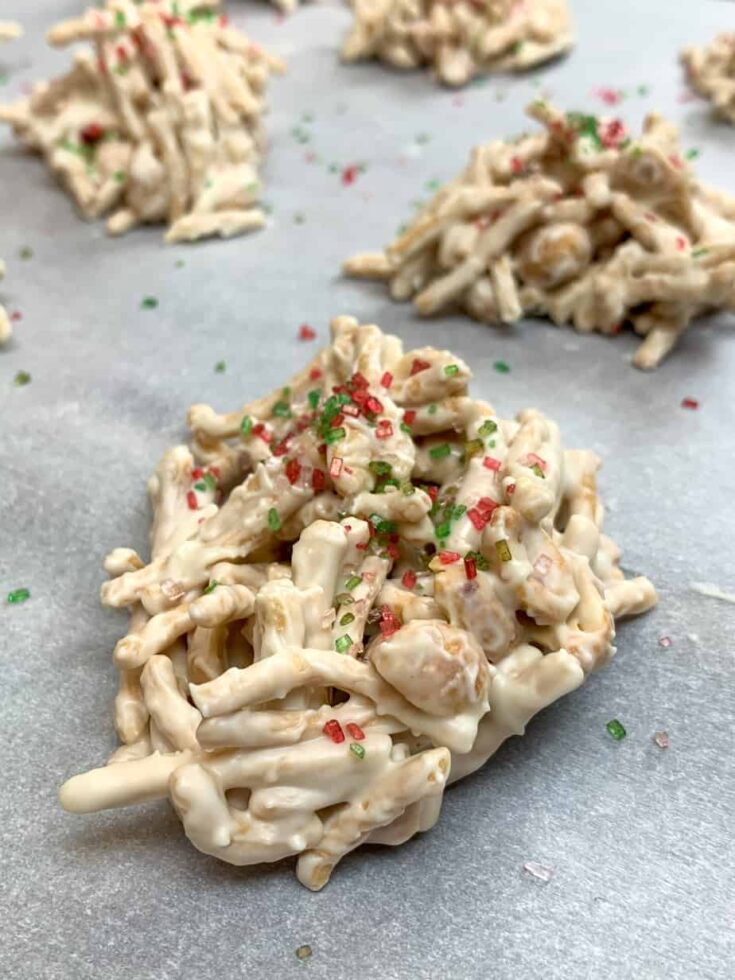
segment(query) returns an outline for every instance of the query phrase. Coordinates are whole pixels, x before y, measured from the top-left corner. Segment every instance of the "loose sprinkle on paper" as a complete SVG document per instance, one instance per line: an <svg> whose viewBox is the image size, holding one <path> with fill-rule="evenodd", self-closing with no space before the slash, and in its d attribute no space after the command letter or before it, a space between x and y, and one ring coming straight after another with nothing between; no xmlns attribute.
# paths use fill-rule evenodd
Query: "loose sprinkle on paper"
<svg viewBox="0 0 735 980"><path fill-rule="evenodd" d="M214 369L216 373L225 373L226 369L226 361L219 361L215 364Z"/></svg>
<svg viewBox="0 0 735 980"><path fill-rule="evenodd" d="M295 955L299 961L304 961L311 957L313 952L311 946L307 944L305 944L298 947L295 951Z"/></svg>
<svg viewBox="0 0 735 980"><path fill-rule="evenodd" d="M154 309L158 307L159 303L158 299L153 296L145 296L141 303L141 308L146 309Z"/></svg>
<svg viewBox="0 0 735 980"><path fill-rule="evenodd" d="M315 339L317 335L316 331L308 324L302 324L299 329L298 338L303 341L311 341Z"/></svg>
<svg viewBox="0 0 735 980"><path fill-rule="evenodd" d="M612 738L617 741L620 741L625 738L627 733L624 727L620 721L616 719L613 719L606 724L607 731Z"/></svg>
<svg viewBox="0 0 735 980"><path fill-rule="evenodd" d="M16 373L14 380L14 385L18 387L24 386L30 383L32 379L31 374L24 370L21 370Z"/></svg>
<svg viewBox="0 0 735 980"><path fill-rule="evenodd" d="M7 603L13 605L17 605L25 603L29 599L31 594L29 589L25 588L19 588L9 592L7 595Z"/></svg>
<svg viewBox="0 0 735 980"><path fill-rule="evenodd" d="M506 374L510 372L511 368L506 362L500 360L495 362L493 366L496 372L503 374Z"/></svg>
<svg viewBox="0 0 735 980"><path fill-rule="evenodd" d="M670 739L668 733L665 731L658 731L654 734L653 739L654 743L660 748L665 749L669 748L670 744Z"/></svg>
<svg viewBox="0 0 735 980"><path fill-rule="evenodd" d="M681 407L685 409L691 410L695 410L699 409L700 405L698 400L690 397L684 397L681 402Z"/></svg>
<svg viewBox="0 0 735 980"><path fill-rule="evenodd" d="M658 642L660 646L664 648L669 648L672 644L672 639L668 636L664 635L660 637Z"/></svg>
<svg viewBox="0 0 735 980"><path fill-rule="evenodd" d="M20 259L26 261L32 259L34 255L34 252L32 248L28 246L23 246L19 251L19 255Z"/></svg>
<svg viewBox="0 0 735 980"><path fill-rule="evenodd" d="M552 868L533 861L529 861L523 864L523 870L528 874L535 878L544 882L548 882L552 877L554 872Z"/></svg>

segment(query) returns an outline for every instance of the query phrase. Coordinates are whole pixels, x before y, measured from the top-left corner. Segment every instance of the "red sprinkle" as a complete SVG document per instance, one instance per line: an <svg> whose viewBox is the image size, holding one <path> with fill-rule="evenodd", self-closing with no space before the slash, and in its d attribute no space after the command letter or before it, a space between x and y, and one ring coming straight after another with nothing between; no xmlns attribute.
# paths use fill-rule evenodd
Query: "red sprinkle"
<svg viewBox="0 0 735 980"><path fill-rule="evenodd" d="M191 475L192 480L198 480L202 478L204 474L203 468L197 467L192 470Z"/></svg>
<svg viewBox="0 0 735 980"><path fill-rule="evenodd" d="M300 340L306 341L310 341L315 339L317 335L315 330L307 324L302 324L299 329L298 336Z"/></svg>
<svg viewBox="0 0 735 980"><path fill-rule="evenodd" d="M316 380L322 377L322 372L319 368L315 367L310 370L309 375L309 380Z"/></svg>
<svg viewBox="0 0 735 980"><path fill-rule="evenodd" d="M81 129L80 134L80 138L83 143L88 146L94 146L105 136L105 129L98 123L90 123Z"/></svg>
<svg viewBox="0 0 735 980"><path fill-rule="evenodd" d="M439 559L442 564L447 565L452 564L460 560L460 556L458 553L450 551L443 551L438 554Z"/></svg>
<svg viewBox="0 0 735 980"><path fill-rule="evenodd" d="M367 389L369 386L369 382L362 373L356 372L351 379L351 384L355 387L361 389Z"/></svg>
<svg viewBox="0 0 735 980"><path fill-rule="evenodd" d="M358 741L364 740L365 736L364 732L358 724L354 723L348 723L345 727L350 737Z"/></svg>
<svg viewBox="0 0 735 980"><path fill-rule="evenodd" d="M439 491L437 486L430 486L425 489L433 504L435 502L438 496Z"/></svg>
<svg viewBox="0 0 735 980"><path fill-rule="evenodd" d="M272 441L272 435L267 431L264 423L260 422L253 426L252 433L255 436L259 437L268 444Z"/></svg>
<svg viewBox="0 0 735 980"><path fill-rule="evenodd" d="M516 175L521 175L524 171L524 163L519 157L515 156L511 158L510 164L512 173Z"/></svg>
<svg viewBox="0 0 735 980"><path fill-rule="evenodd" d="M341 175L342 185L348 186L354 183L360 171L359 167L355 165L351 165L344 168Z"/></svg>
<svg viewBox="0 0 735 980"><path fill-rule="evenodd" d="M535 453L532 452L527 454L526 459L526 464L531 466L536 465L543 471L541 472L546 472L547 468L547 462Z"/></svg>
<svg viewBox="0 0 735 980"><path fill-rule="evenodd" d="M335 743L339 744L345 741L345 735L339 722L335 719L330 719L323 727L323 733Z"/></svg>
<svg viewBox="0 0 735 980"><path fill-rule="evenodd" d="M508 496L512 496L515 492L516 488L516 483L512 483L508 485L506 489L506 493Z"/></svg>
<svg viewBox="0 0 735 980"><path fill-rule="evenodd" d="M359 408L355 405L347 404L342 407L342 413L351 417L355 417L359 416L360 412Z"/></svg>
<svg viewBox="0 0 735 980"><path fill-rule="evenodd" d="M393 380L393 376L390 372L386 371L383 375L381 379L381 383L382 387L390 388Z"/></svg>
<svg viewBox="0 0 735 980"><path fill-rule="evenodd" d="M412 570L407 570L403 575L401 580L402 584L406 589L413 590L415 587L417 581L417 577L416 572Z"/></svg>
<svg viewBox="0 0 735 980"><path fill-rule="evenodd" d="M697 410L700 406L698 400L689 397L685 397L681 403L681 407L687 409L693 410Z"/></svg>
<svg viewBox="0 0 735 980"><path fill-rule="evenodd" d="M196 494L193 490L188 491L186 496L187 504L190 510L198 510L198 502Z"/></svg>
<svg viewBox="0 0 735 980"><path fill-rule="evenodd" d="M403 417L403 422L407 425L411 426L415 421L417 412L414 410L405 410Z"/></svg>
<svg viewBox="0 0 735 980"><path fill-rule="evenodd" d="M295 484L299 478L302 468L300 463L295 459L290 459L285 466L285 473L291 485Z"/></svg>
<svg viewBox="0 0 735 980"><path fill-rule="evenodd" d="M315 492L320 492L324 490L326 482L326 475L321 469L314 469L312 475L312 487Z"/></svg>
<svg viewBox="0 0 735 980"><path fill-rule="evenodd" d="M387 554L391 559L396 560L400 557L400 551L397 543L390 541L386 547Z"/></svg>
<svg viewBox="0 0 735 980"><path fill-rule="evenodd" d="M394 612L388 605L384 605L381 609L380 631L384 639L388 638L401 628L401 624Z"/></svg>
<svg viewBox="0 0 735 980"><path fill-rule="evenodd" d="M486 497L478 499L476 506L479 511L489 520L496 509L498 508L499 504L490 498Z"/></svg>
<svg viewBox="0 0 735 980"><path fill-rule="evenodd" d="M393 427L391 422L386 419L381 419L378 423L376 430L376 438L381 439L389 439L393 434Z"/></svg>
<svg viewBox="0 0 735 980"><path fill-rule="evenodd" d="M383 411L383 406L381 402L377 398L373 396L369 396L365 403L365 409L370 412L374 414L378 414Z"/></svg>
<svg viewBox="0 0 735 980"><path fill-rule="evenodd" d="M220 468L216 466L211 466L209 469L210 473L216 478L219 479L219 478L221 474Z"/></svg>
<svg viewBox="0 0 735 980"><path fill-rule="evenodd" d="M338 457L334 457L331 463L329 473L330 477L334 479L340 476L343 468L343 460Z"/></svg>
<svg viewBox="0 0 735 980"><path fill-rule="evenodd" d="M685 238L679 235L676 239L676 246L678 250L683 251L686 249L686 245L687 243Z"/></svg>
<svg viewBox="0 0 735 980"><path fill-rule="evenodd" d="M488 523L488 518L481 513L477 508L472 508L467 511L467 517L478 531L482 531Z"/></svg>
<svg viewBox="0 0 735 980"><path fill-rule="evenodd" d="M621 100L621 95L617 90L606 87L599 87L594 93L601 101L607 105L612 106L617 105Z"/></svg>
<svg viewBox="0 0 735 980"><path fill-rule="evenodd" d="M477 571L476 560L469 558L465 558L464 563L466 578L471 581L477 577Z"/></svg>
<svg viewBox="0 0 735 980"><path fill-rule="evenodd" d="M497 472L501 467L501 461L492 457L488 456L484 458L483 463L484 467Z"/></svg>
<svg viewBox="0 0 735 980"><path fill-rule="evenodd" d="M411 369L410 376L414 376L414 375L430 368L431 364L428 362L418 358L413 360Z"/></svg>
<svg viewBox="0 0 735 980"><path fill-rule="evenodd" d="M283 441L278 444L273 448L273 452L274 456L278 457L285 456L288 451L288 444L291 437L286 437Z"/></svg>

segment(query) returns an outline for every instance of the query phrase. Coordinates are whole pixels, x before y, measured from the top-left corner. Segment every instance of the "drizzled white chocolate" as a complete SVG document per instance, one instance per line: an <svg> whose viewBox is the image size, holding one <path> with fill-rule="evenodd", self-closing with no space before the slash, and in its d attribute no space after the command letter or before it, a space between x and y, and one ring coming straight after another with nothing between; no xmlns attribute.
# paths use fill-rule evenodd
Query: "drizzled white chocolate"
<svg viewBox="0 0 735 980"><path fill-rule="evenodd" d="M735 32L721 33L714 38L710 45L703 47L689 47L682 52L681 57L691 84L698 93L711 101L716 113L723 118L735 123Z"/></svg>
<svg viewBox="0 0 735 980"><path fill-rule="evenodd" d="M430 65L436 77L445 84L453 86L463 85L478 74L494 71L523 71L568 51L573 46L574 38L567 0L352 0L355 22L343 46L342 55L347 62L376 57L395 67L409 69Z"/></svg>
<svg viewBox="0 0 735 980"><path fill-rule="evenodd" d="M735 310L735 199L699 182L681 153L676 128L654 113L646 118L640 139L629 139L622 121L560 112L541 100L530 105L528 114L543 124L545 130L510 142L495 141L476 148L465 171L436 194L399 237L381 253L362 253L344 263L347 275L388 281L394 300L412 300L421 314L428 316L457 306L484 323L514 322L528 314L546 315L556 324L571 323L581 332L617 333L627 321L645 338L633 359L637 368L654 369L676 344L693 319L709 309Z"/></svg>
<svg viewBox="0 0 735 980"><path fill-rule="evenodd" d="M60 78L37 85L29 98L13 106L0 106L0 119L11 124L19 137L31 149L42 154L86 218L108 215L107 230L118 235L142 223L166 223L168 242L190 241L209 236L233 236L264 225L264 214L257 204L261 190L258 168L265 142L261 119L264 109L263 93L271 72L284 70L281 62L255 45L215 12L218 0L144 0L109 0L104 9L91 9L77 19L61 23L48 32L49 42L58 46L88 39L95 48L77 52L72 69Z"/></svg>
<svg viewBox="0 0 735 980"><path fill-rule="evenodd" d="M468 396L469 368L448 352L426 348L405 353L398 339L346 316L333 321L333 342L283 388L224 416L201 404L190 409L194 453L179 445L166 453L149 484L154 513L149 564L129 549L115 549L104 563L111 578L101 589L105 604L131 609L130 632L116 645L114 659L121 675L114 720L122 744L105 767L72 778L60 789L63 806L80 813L169 796L194 846L232 864L253 864L296 855L298 878L310 889L322 888L341 857L365 842L397 845L438 820L444 785L480 767L511 734L521 734L536 712L573 689L614 654L615 617L647 610L657 599L646 578L624 579L614 544L601 533L602 512L594 484L599 461L592 453L564 450L556 425L531 408L512 421L498 418L491 405Z"/></svg>

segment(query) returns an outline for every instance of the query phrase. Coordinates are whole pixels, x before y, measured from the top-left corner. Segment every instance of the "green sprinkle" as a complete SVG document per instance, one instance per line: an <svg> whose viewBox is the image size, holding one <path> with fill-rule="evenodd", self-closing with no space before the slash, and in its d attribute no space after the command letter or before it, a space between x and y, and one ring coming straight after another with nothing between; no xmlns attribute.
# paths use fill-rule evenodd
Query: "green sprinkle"
<svg viewBox="0 0 735 980"><path fill-rule="evenodd" d="M400 486L401 493L406 496L413 495L416 491L416 489L411 482L406 482Z"/></svg>
<svg viewBox="0 0 735 980"><path fill-rule="evenodd" d="M177 268L183 268L185 265L185 261L182 259L177 259L174 264L176 269Z"/></svg>
<svg viewBox="0 0 735 980"><path fill-rule="evenodd" d="M451 531L451 526L449 521L445 521L436 526L435 532L438 539L443 539L448 537Z"/></svg>
<svg viewBox="0 0 735 980"><path fill-rule="evenodd" d="M305 216L302 212L298 212L294 214L293 219L294 224L300 225L304 224L306 220Z"/></svg>
<svg viewBox="0 0 735 980"><path fill-rule="evenodd" d="M295 951L295 955L300 961L304 961L312 956L312 950L311 945L305 944L298 947Z"/></svg>
<svg viewBox="0 0 735 980"><path fill-rule="evenodd" d="M428 412L431 416L436 414L438 410L438 405L435 403L431 403L428 408Z"/></svg>
<svg viewBox="0 0 735 980"><path fill-rule="evenodd" d="M144 309L154 309L158 307L159 303L158 299L152 296L147 296L142 299L141 307Z"/></svg>
<svg viewBox="0 0 735 980"><path fill-rule="evenodd" d="M114 180L119 183L123 183L126 180L127 176L126 172L122 170L118 170L114 172L113 177Z"/></svg>
<svg viewBox="0 0 735 980"><path fill-rule="evenodd" d="M418 133L415 138L415 142L420 145L424 145L431 141L431 135L426 133Z"/></svg>
<svg viewBox="0 0 735 980"><path fill-rule="evenodd" d="M636 90L639 97L646 97L649 93L650 89L648 85L639 85Z"/></svg>
<svg viewBox="0 0 735 980"><path fill-rule="evenodd" d="M535 475L541 479L545 479L545 475L543 471L538 463L534 463L530 468Z"/></svg>
<svg viewBox="0 0 735 980"><path fill-rule="evenodd" d="M34 252L32 248L28 246L23 246L19 251L19 255L20 259L27 261L33 258Z"/></svg>
<svg viewBox="0 0 735 980"><path fill-rule="evenodd" d="M509 373L511 369L507 363L503 361L496 361L493 366L496 372L503 374Z"/></svg>
<svg viewBox="0 0 735 980"><path fill-rule="evenodd" d="M320 399L322 393L318 390L313 390L308 393L307 398L309 405L312 410L315 410L318 406Z"/></svg>
<svg viewBox="0 0 735 980"><path fill-rule="evenodd" d="M361 576L354 575L346 580L345 587L348 591L352 591L361 584L362 580Z"/></svg>
<svg viewBox="0 0 735 980"><path fill-rule="evenodd" d="M709 253L709 249L705 248L696 248L692 253L692 257L696 259L704 256Z"/></svg>
<svg viewBox="0 0 735 980"><path fill-rule="evenodd" d="M432 179L425 184L425 189L430 192L436 192L442 186L442 182L438 179Z"/></svg>
<svg viewBox="0 0 735 980"><path fill-rule="evenodd" d="M121 28L125 27L127 22L125 14L121 11L117 11L115 15L115 27Z"/></svg>
<svg viewBox="0 0 735 980"><path fill-rule="evenodd" d="M338 653L345 653L353 644L353 640L347 633L337 639L335 642L335 648Z"/></svg>
<svg viewBox="0 0 735 980"><path fill-rule="evenodd" d="M269 529L274 532L280 531L281 526L281 521L278 512L275 508L269 508L267 520Z"/></svg>
<svg viewBox="0 0 735 980"><path fill-rule="evenodd" d="M469 440L465 445L464 454L466 458L471 458L483 452L485 448L483 440L478 438L478 439Z"/></svg>
<svg viewBox="0 0 735 980"><path fill-rule="evenodd" d="M240 429L241 435L245 437L249 437L252 433L253 425L253 420L251 416L245 415L242 419L240 425Z"/></svg>
<svg viewBox="0 0 735 980"><path fill-rule="evenodd" d="M479 551L470 551L466 554L466 558L474 561L478 570L486 570L489 568L489 564L486 558Z"/></svg>
<svg viewBox="0 0 735 980"><path fill-rule="evenodd" d="M444 373L447 377L453 377L459 375L459 366L455 364L445 366Z"/></svg>
<svg viewBox="0 0 735 980"><path fill-rule="evenodd" d="M21 370L16 373L14 378L14 382L15 386L21 387L26 385L30 383L32 379L31 375L27 371Z"/></svg>
<svg viewBox="0 0 735 980"><path fill-rule="evenodd" d="M25 588L20 588L11 591L7 595L7 600L8 604L21 604L25 602L29 599L31 594L29 589Z"/></svg>
<svg viewBox="0 0 735 980"><path fill-rule="evenodd" d="M347 626L355 620L355 616L350 612L346 612L341 618L339 622L340 626Z"/></svg>
<svg viewBox="0 0 735 980"><path fill-rule="evenodd" d="M451 452L451 447L447 442L433 447L429 450L429 454L432 459L440 459L449 456Z"/></svg>
<svg viewBox="0 0 735 980"><path fill-rule="evenodd" d="M569 112L566 117L568 122L576 131L580 137L586 137L591 140L596 149L602 149L603 145L598 130L598 119L594 116L576 112Z"/></svg>
<svg viewBox="0 0 735 980"><path fill-rule="evenodd" d="M370 520L376 532L382 535L387 535L396 533L397 529L396 523L392 521L384 519L379 515L374 515L371 516Z"/></svg>
<svg viewBox="0 0 735 980"><path fill-rule="evenodd" d="M216 373L224 373L226 370L226 361L219 361L215 364L214 369Z"/></svg>
<svg viewBox="0 0 735 980"><path fill-rule="evenodd" d="M339 593L335 598L335 606L338 608L344 605L354 604L355 600L353 596L348 593Z"/></svg>
<svg viewBox="0 0 735 980"><path fill-rule="evenodd" d="M697 159L700 155L700 150L696 148L692 148L687 150L684 157L688 160L693 160Z"/></svg>
<svg viewBox="0 0 735 980"><path fill-rule="evenodd" d="M358 743L354 742L350 744L350 752L360 760L362 760L365 758L366 752L364 747Z"/></svg>
<svg viewBox="0 0 735 980"><path fill-rule="evenodd" d="M387 487L394 487L400 489L399 481L393 478L389 478L385 479L382 479L379 484L376 488L375 492L380 493L385 493Z"/></svg>
<svg viewBox="0 0 735 980"><path fill-rule="evenodd" d="M277 401L272 408L272 416L280 418L291 418L292 414L290 406L286 401Z"/></svg>
<svg viewBox="0 0 735 980"><path fill-rule="evenodd" d="M495 421L488 419L480 426L478 431L480 436L487 437L495 433L498 427Z"/></svg>
<svg viewBox="0 0 735 980"><path fill-rule="evenodd" d="M337 428L329 429L324 437L326 443L329 445L333 444L345 438L347 433L345 427L339 427Z"/></svg>
<svg viewBox="0 0 735 980"><path fill-rule="evenodd" d="M215 477L210 473L206 473L203 478L206 490L213 491L217 488L217 483Z"/></svg>
<svg viewBox="0 0 735 980"><path fill-rule="evenodd" d="M626 737L626 730L620 721L616 719L613 719L606 724L607 731L614 740L619 741Z"/></svg>
<svg viewBox="0 0 735 980"><path fill-rule="evenodd" d="M194 488L200 492L206 492L208 488L206 484L205 483L201 481L194 484Z"/></svg>
<svg viewBox="0 0 735 980"><path fill-rule="evenodd" d="M495 547L497 554L501 561L507 562L512 560L512 555L507 540L504 539L499 541L495 542Z"/></svg>
<svg viewBox="0 0 735 980"><path fill-rule="evenodd" d="M371 472L379 476L390 476L392 473L392 465L384 461L371 461L368 465Z"/></svg>
<svg viewBox="0 0 735 980"><path fill-rule="evenodd" d="M219 583L215 580L211 580L206 588L204 589L203 594L206 595L211 594L217 587Z"/></svg>
<svg viewBox="0 0 735 980"><path fill-rule="evenodd" d="M411 435L411 430L409 426L404 422L400 422L400 429L405 433Z"/></svg>

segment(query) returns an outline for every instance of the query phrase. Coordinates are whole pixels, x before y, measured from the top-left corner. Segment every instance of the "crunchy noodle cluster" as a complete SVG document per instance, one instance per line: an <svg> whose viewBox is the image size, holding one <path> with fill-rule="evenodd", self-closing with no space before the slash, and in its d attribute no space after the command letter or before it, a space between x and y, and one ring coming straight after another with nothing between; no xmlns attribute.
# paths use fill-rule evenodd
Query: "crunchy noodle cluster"
<svg viewBox="0 0 735 980"><path fill-rule="evenodd" d="M365 842L398 845L438 820L444 785L475 770L542 708L576 688L614 653L615 617L643 612L657 601L646 578L624 579L616 545L601 532L602 510L594 484L599 461L593 453L563 449L557 426L531 408L509 421L466 393L470 370L449 352L426 348L404 353L400 340L346 316L333 321L333 343L281 389L223 416L204 404L191 407L192 451L179 445L165 454L148 486L154 510L150 562L125 548L108 555L102 601L131 611L130 631L115 647L114 660L121 673L114 720L122 744L104 767L70 779L60 791L66 809L87 812L169 795L189 838L201 851L239 866L297 856L297 877L310 889L322 888L341 857Z"/></svg>
<svg viewBox="0 0 735 980"><path fill-rule="evenodd" d="M111 0L104 9L89 9L81 18L59 24L49 32L49 42L56 46L89 39L95 48L77 53L72 70L54 81L37 85L31 97L13 106L0 107L0 119L10 123L26 145L42 154L87 218L108 214L107 231L118 235L142 223L168 223L167 242L190 241L209 236L232 236L263 225L264 213L256 206L262 189L257 170L265 144L261 123L264 90L270 74L283 68L281 62L253 44L213 9L219 0L145 0Z"/></svg>
<svg viewBox="0 0 735 980"><path fill-rule="evenodd" d="M627 320L644 339L633 359L636 367L656 368L694 318L709 309L735 310L735 199L698 181L680 149L676 128L655 113L647 117L640 139L630 139L622 121L560 111L540 100L529 107L528 114L543 124L543 131L507 142L495 141L476 148L465 171L439 191L385 252L360 254L344 263L347 275L387 280L395 300L412 299L421 314L428 315L456 306L484 323L514 322L527 314L544 314L557 324L570 323L581 332L617 333Z"/></svg>
<svg viewBox="0 0 735 980"><path fill-rule="evenodd" d="M415 68L429 64L439 80L448 85L463 85L478 74L493 71L522 71L560 55L572 47L574 40L567 0L353 0L355 22L343 48L343 58L348 61L370 58L378 58L398 68Z"/></svg>

